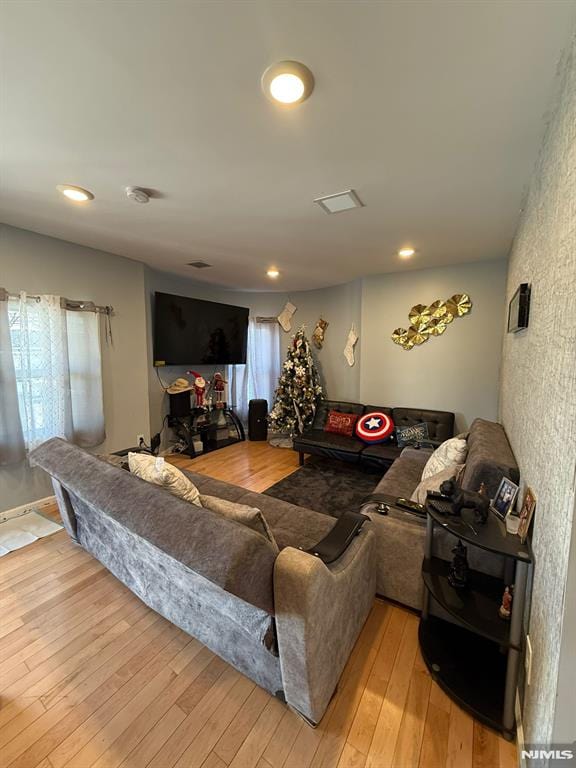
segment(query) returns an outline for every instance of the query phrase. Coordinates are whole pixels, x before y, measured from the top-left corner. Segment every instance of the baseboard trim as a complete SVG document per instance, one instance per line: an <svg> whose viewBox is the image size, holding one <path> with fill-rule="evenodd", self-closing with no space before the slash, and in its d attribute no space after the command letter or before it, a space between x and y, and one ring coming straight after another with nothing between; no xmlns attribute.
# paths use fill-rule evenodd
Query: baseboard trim
<svg viewBox="0 0 576 768"><path fill-rule="evenodd" d="M516 690L515 707L516 731L516 742L518 758L518 764L519 768L527 768L526 760L522 757L525 744L522 716L522 711L518 689Z"/></svg>
<svg viewBox="0 0 576 768"><path fill-rule="evenodd" d="M56 500L54 495L45 497L19 506L11 509L0 512L0 522L6 522L7 520L19 517L35 509L41 509L44 507L54 504Z"/></svg>

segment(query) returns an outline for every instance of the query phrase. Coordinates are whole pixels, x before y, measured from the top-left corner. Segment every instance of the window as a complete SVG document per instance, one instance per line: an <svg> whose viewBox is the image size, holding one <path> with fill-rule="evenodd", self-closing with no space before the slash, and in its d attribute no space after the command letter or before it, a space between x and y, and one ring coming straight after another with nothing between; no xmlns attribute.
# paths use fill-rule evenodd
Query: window
<svg viewBox="0 0 576 768"><path fill-rule="evenodd" d="M30 450L51 437L63 437L86 447L97 445L105 439L104 424L98 314L91 312L68 311L60 306L60 297L53 296L29 297L23 293L19 299L9 298L7 302L1 302L0 322L7 322L9 334L3 334L2 347L10 346L9 350L0 347L2 399L7 399L15 390L18 407L19 429L15 430L25 449ZM0 405L0 412L6 413L6 408Z"/></svg>
<svg viewBox="0 0 576 768"><path fill-rule="evenodd" d="M229 366L227 373L229 384L229 399L236 412L244 422L247 418L249 400L260 398L267 400L270 409L272 406L280 372L280 327L277 322L269 323L257 322L254 318L250 318L248 331L247 354L247 361L246 365Z"/></svg>

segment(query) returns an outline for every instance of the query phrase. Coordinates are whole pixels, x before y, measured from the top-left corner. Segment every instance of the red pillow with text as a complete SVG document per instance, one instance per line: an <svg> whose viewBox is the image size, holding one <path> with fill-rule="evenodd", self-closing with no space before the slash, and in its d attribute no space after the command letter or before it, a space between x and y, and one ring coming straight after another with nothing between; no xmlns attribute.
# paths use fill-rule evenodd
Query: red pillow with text
<svg viewBox="0 0 576 768"><path fill-rule="evenodd" d="M358 420L359 416L358 414L339 412L340 411L330 410L326 422L324 429L325 432L339 434L351 437L353 436L357 420Z"/></svg>

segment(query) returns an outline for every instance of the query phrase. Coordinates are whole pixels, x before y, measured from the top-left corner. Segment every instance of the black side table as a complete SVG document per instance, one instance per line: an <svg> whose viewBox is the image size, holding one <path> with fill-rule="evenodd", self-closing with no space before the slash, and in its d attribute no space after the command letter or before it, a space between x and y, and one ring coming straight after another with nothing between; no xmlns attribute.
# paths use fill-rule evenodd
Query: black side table
<svg viewBox="0 0 576 768"><path fill-rule="evenodd" d="M425 588L424 603L419 630L421 651L432 676L446 693L463 708L487 725L502 732L506 739L512 739L515 731L515 698L520 660L523 652L523 620L529 574L533 559L530 543L521 544L519 537L507 533L504 524L491 512L485 525L474 523L472 510L463 510L461 518L445 514L445 502L430 499L426 505L427 523L425 550L422 572ZM455 590L448 581L450 563L434 555L434 529L440 526L457 540L506 558L507 571L513 572L514 594L510 621L503 621L497 614L506 584L504 580L470 569L467 588ZM451 622L430 614L431 599L435 600L451 617Z"/></svg>

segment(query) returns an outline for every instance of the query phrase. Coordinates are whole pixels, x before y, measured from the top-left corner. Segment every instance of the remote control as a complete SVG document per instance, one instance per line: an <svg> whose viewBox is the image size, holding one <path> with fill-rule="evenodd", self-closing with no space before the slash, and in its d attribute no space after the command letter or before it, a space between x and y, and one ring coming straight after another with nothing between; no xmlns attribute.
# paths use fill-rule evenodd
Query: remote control
<svg viewBox="0 0 576 768"><path fill-rule="evenodd" d="M395 506L405 509L413 513L424 515L425 511L424 506L413 501L401 497L396 499Z"/></svg>

